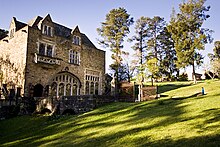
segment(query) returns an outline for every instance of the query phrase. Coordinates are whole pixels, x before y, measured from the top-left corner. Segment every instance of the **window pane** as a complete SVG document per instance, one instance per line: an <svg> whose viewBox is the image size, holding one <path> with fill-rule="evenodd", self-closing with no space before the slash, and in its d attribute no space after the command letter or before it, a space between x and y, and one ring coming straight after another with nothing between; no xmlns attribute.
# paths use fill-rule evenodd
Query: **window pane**
<svg viewBox="0 0 220 147"><path fill-rule="evenodd" d="M39 52L40 55L45 55L45 45L42 43L40 43Z"/></svg>
<svg viewBox="0 0 220 147"><path fill-rule="evenodd" d="M72 95L77 95L77 86L75 84L72 88Z"/></svg>
<svg viewBox="0 0 220 147"><path fill-rule="evenodd" d="M79 37L76 37L76 44L79 45Z"/></svg>
<svg viewBox="0 0 220 147"><path fill-rule="evenodd" d="M98 86L99 86L97 82L95 85L95 94L98 95Z"/></svg>
<svg viewBox="0 0 220 147"><path fill-rule="evenodd" d="M52 56L52 47L53 46L49 45L47 47L47 56L53 57Z"/></svg>
<svg viewBox="0 0 220 147"><path fill-rule="evenodd" d="M94 84L95 83L91 82L90 89L90 94L94 94Z"/></svg>
<svg viewBox="0 0 220 147"><path fill-rule="evenodd" d="M64 84L62 82L59 86L59 96L63 96L64 94Z"/></svg>
<svg viewBox="0 0 220 147"><path fill-rule="evenodd" d="M54 81L54 83L52 83L51 88L51 94L52 96L56 96L57 94L57 85Z"/></svg>
<svg viewBox="0 0 220 147"><path fill-rule="evenodd" d="M86 81L86 89L85 94L89 94L89 83L90 82Z"/></svg>
<svg viewBox="0 0 220 147"><path fill-rule="evenodd" d="M50 36L51 36L51 27L48 27L47 35Z"/></svg>
<svg viewBox="0 0 220 147"><path fill-rule="evenodd" d="M47 34L47 26L44 26L44 34Z"/></svg>
<svg viewBox="0 0 220 147"><path fill-rule="evenodd" d="M66 86L66 96L71 96L71 86L72 85L68 84Z"/></svg>

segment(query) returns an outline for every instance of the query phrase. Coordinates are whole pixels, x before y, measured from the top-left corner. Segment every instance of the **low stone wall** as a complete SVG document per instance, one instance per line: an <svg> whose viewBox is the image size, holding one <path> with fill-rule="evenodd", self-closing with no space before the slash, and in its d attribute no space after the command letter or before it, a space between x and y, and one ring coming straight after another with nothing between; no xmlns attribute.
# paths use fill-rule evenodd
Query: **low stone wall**
<svg viewBox="0 0 220 147"><path fill-rule="evenodd" d="M16 105L16 101L14 100L4 99L0 99L0 108L6 106L12 105Z"/></svg>
<svg viewBox="0 0 220 147"><path fill-rule="evenodd" d="M15 116L19 113L20 109L18 105L16 105L16 101L14 100L4 99L0 99L0 120L13 117Z"/></svg>
<svg viewBox="0 0 220 147"><path fill-rule="evenodd" d="M110 103L115 101L114 97L113 96L97 95L81 95L77 96L71 96L53 97L41 98L36 100L37 102L37 111L39 112L44 109L49 109L52 113L63 114L67 111L71 111L70 110L76 114L78 114L90 111L105 104Z"/></svg>

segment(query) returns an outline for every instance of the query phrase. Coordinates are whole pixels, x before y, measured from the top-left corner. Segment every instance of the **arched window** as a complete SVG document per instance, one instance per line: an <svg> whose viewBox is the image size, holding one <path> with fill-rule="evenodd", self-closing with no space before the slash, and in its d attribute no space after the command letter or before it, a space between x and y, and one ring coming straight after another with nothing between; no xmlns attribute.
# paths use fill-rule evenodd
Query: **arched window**
<svg viewBox="0 0 220 147"><path fill-rule="evenodd" d="M73 85L72 90L72 95L77 95L77 85Z"/></svg>
<svg viewBox="0 0 220 147"><path fill-rule="evenodd" d="M53 82L51 86L51 94L52 96L56 96L57 94L57 83L55 82Z"/></svg>
<svg viewBox="0 0 220 147"><path fill-rule="evenodd" d="M67 72L63 73L60 73L55 76L52 80L53 82L51 86L51 90L53 94L51 95L62 96L67 96L78 95L80 91L79 90L80 86L80 82L78 78ZM57 88L58 92L56 90Z"/></svg>
<svg viewBox="0 0 220 147"><path fill-rule="evenodd" d="M64 94L64 85L65 84L61 83L59 85L59 96L63 96Z"/></svg>
<svg viewBox="0 0 220 147"><path fill-rule="evenodd" d="M98 89L99 89L99 85L96 81L95 86L95 94L98 95L99 94Z"/></svg>
<svg viewBox="0 0 220 147"><path fill-rule="evenodd" d="M71 86L72 85L68 84L66 86L66 96L71 96Z"/></svg>
<svg viewBox="0 0 220 147"><path fill-rule="evenodd" d="M89 85L89 81L86 81L86 89L85 94L89 94L89 87L90 89Z"/></svg>
<svg viewBox="0 0 220 147"><path fill-rule="evenodd" d="M94 82L91 82L90 87L90 94L94 94Z"/></svg>
<svg viewBox="0 0 220 147"><path fill-rule="evenodd" d="M36 97L42 97L43 95L43 86L40 84L38 84L34 86L34 92L33 96Z"/></svg>

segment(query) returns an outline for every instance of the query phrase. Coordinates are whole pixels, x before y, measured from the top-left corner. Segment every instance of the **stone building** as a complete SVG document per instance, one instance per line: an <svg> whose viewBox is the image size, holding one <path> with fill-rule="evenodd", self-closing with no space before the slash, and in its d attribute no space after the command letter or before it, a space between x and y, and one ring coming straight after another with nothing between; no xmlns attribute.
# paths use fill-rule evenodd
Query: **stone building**
<svg viewBox="0 0 220 147"><path fill-rule="evenodd" d="M104 90L105 62L105 51L96 48L86 35L80 32L78 26L72 29L69 28L54 22L49 14L43 18L38 16L27 23L20 22L13 17L10 24L8 36L0 40L0 70L3 74L0 84L7 84L7 89L21 89L21 95L27 97L33 96L34 97L39 97L51 95L54 96L63 96L95 94L103 94Z"/></svg>

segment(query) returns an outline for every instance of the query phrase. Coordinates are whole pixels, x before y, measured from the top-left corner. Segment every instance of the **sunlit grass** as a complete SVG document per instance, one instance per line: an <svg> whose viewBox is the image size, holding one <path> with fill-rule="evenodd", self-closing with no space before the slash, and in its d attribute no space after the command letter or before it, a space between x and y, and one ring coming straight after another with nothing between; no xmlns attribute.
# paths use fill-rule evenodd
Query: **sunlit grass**
<svg viewBox="0 0 220 147"><path fill-rule="evenodd" d="M205 81L195 85L190 82L167 83L158 85L161 92L162 97L158 100L136 103L113 103L99 108L84 114L72 116L61 116L58 118L54 118L47 116L24 116L6 120L0 121L0 146L81 146L79 147L88 146L153 146L218 146L220 142L220 81ZM201 92L201 87L204 87L206 95L195 95L196 93Z"/></svg>

